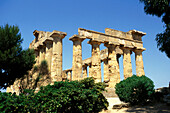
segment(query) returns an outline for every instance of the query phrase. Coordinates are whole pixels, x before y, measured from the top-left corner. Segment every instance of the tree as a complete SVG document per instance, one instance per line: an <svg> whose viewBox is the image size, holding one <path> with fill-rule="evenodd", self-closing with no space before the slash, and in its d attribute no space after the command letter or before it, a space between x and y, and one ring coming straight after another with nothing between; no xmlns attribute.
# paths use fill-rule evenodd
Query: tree
<svg viewBox="0 0 170 113"><path fill-rule="evenodd" d="M140 2L143 2L145 6L144 5L144 10L146 14L149 14L153 16L156 15L154 16L162 17L162 20L165 24L165 31L162 33L157 34L156 38L157 44L157 46L161 52L165 52L168 57L170 58L170 0L140 0Z"/></svg>
<svg viewBox="0 0 170 113"><path fill-rule="evenodd" d="M23 39L21 37L21 33L19 33L19 29L18 26L10 26L7 24L3 27L2 25L0 28L0 89L4 89L9 86L13 84L16 79L16 78L20 78L27 74L28 70L32 69L32 67L35 62L35 60L34 51L29 49L25 50L22 50L21 44L23 41Z"/></svg>

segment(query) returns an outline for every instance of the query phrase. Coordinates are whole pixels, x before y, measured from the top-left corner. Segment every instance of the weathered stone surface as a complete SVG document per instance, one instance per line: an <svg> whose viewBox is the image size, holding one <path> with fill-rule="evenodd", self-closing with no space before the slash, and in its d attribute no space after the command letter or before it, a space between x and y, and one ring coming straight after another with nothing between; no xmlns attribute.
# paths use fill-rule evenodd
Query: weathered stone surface
<svg viewBox="0 0 170 113"><path fill-rule="evenodd" d="M100 47L99 47L101 43L97 41L93 41L91 39L88 43L92 45L92 58L91 56L92 64L92 69L91 74L92 76L95 80L95 82L101 82L101 66L100 51Z"/></svg>
<svg viewBox="0 0 170 113"><path fill-rule="evenodd" d="M39 47L40 51L39 55L40 55L39 59L39 63L40 65L42 61L45 60L45 46L41 46Z"/></svg>
<svg viewBox="0 0 170 113"><path fill-rule="evenodd" d="M109 35L114 36L120 38L122 38L130 40L135 40L142 41L141 38L143 36L147 34L140 31L135 30L131 30L127 32L124 32L112 29L108 28L106 28L105 31L106 34Z"/></svg>
<svg viewBox="0 0 170 113"><path fill-rule="evenodd" d="M87 65L84 65L83 68L83 78L82 76L83 80L85 78L87 78Z"/></svg>
<svg viewBox="0 0 170 113"><path fill-rule="evenodd" d="M124 45L128 47L128 46L132 46L137 48L138 47L143 48L143 44L141 40L140 40L142 36L143 36L147 33L139 32L141 31L132 30L128 32L123 32L115 30L114 29L114 33L110 33L113 29L106 28L105 32L107 33L105 34L106 33L95 32L97 31L88 30L81 28L80 29L79 27L78 32L80 36L85 36L86 38L94 40L100 42L109 42L111 44L119 44Z"/></svg>
<svg viewBox="0 0 170 113"><path fill-rule="evenodd" d="M124 79L125 79L132 76L132 70L131 57L131 53L130 55L131 51L130 48L122 48L124 52L123 57L123 61L124 75Z"/></svg>
<svg viewBox="0 0 170 113"><path fill-rule="evenodd" d="M93 64L89 63L89 77L92 77L92 65Z"/></svg>
<svg viewBox="0 0 170 113"><path fill-rule="evenodd" d="M71 75L71 71L68 71L67 79L71 81L72 79Z"/></svg>
<svg viewBox="0 0 170 113"><path fill-rule="evenodd" d="M40 57L39 53L40 53L38 49L34 50L35 52L35 58L36 56L35 61L36 61L36 65L39 65L39 55Z"/></svg>
<svg viewBox="0 0 170 113"><path fill-rule="evenodd" d="M49 72L51 72L51 68L52 58L52 51L53 47L52 49L53 44L52 46L53 42L48 40L46 42L45 40L46 49L45 60L47 61L48 65Z"/></svg>
<svg viewBox="0 0 170 113"><path fill-rule="evenodd" d="M62 79L62 38L60 37L54 37L53 45L52 58L51 74L51 76L53 80L53 82L57 81L61 81Z"/></svg>
<svg viewBox="0 0 170 113"><path fill-rule="evenodd" d="M110 97L114 98L112 97L118 97L115 92L115 88L112 88L108 87L107 86L106 91L103 91L103 95L107 98L112 98Z"/></svg>
<svg viewBox="0 0 170 113"><path fill-rule="evenodd" d="M78 36L79 35L75 35L68 40L71 40L73 41L73 53L72 68L72 80L78 80L82 79L81 74L82 76L82 49L81 42L85 39Z"/></svg>
<svg viewBox="0 0 170 113"><path fill-rule="evenodd" d="M135 53L136 67L136 75L139 76L145 75L144 69L143 60L142 54L143 50L139 50L135 49L134 51Z"/></svg>
<svg viewBox="0 0 170 113"><path fill-rule="evenodd" d="M104 72L104 82L106 82L106 83L110 81L109 75L109 71L108 58L103 61L104 63L103 62Z"/></svg>
<svg viewBox="0 0 170 113"><path fill-rule="evenodd" d="M109 70L109 81L110 79L109 83L109 87L110 87L114 88L116 84L116 83L120 82L120 74L119 65L117 60L117 56L115 51L116 47L116 45L111 44L107 44L106 42L105 46L108 47L108 54L109 62L108 60Z"/></svg>

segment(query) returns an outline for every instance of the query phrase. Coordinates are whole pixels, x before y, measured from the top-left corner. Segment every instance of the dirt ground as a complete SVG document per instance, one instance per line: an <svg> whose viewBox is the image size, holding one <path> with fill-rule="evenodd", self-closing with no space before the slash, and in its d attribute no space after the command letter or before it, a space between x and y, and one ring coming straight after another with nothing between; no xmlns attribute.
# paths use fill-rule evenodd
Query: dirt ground
<svg viewBox="0 0 170 113"><path fill-rule="evenodd" d="M109 102L109 106L107 111L104 111L104 110L100 113L170 113L170 106L166 106L168 105L162 103L158 103L153 105L141 106L128 107L124 107L117 109L113 109L113 105L116 105L125 104L118 99L120 98L107 98L108 102Z"/></svg>

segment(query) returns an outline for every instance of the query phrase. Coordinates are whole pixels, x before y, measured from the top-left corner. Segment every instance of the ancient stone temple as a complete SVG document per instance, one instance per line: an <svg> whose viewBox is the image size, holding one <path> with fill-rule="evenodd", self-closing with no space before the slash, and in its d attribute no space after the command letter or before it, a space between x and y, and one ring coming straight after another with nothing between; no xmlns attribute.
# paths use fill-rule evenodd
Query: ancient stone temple
<svg viewBox="0 0 170 113"><path fill-rule="evenodd" d="M104 73L104 82L108 84L108 88L114 88L116 83L120 82L119 59L122 54L123 58L124 79L128 78L128 77L132 76L132 72L131 55L133 51L135 53L136 69L136 75L139 76L145 75L144 70L143 60L142 53L145 49L143 47L142 36L146 35L146 33L134 30L131 30L127 32L124 32L108 28L105 29L105 33L102 33L81 28L79 28L77 33L68 39L73 42L73 53L72 66L70 69L64 70L62 68L62 40L67 34L64 32L57 31L49 32L39 31L35 30L33 33L35 38L31 43L29 48L35 49L36 61L36 65L40 65L41 61L46 60L48 64L49 75L51 79L51 83L57 81L61 81L66 79L71 80L80 80L87 77L87 75L94 78L96 82L101 82L102 75L101 74L101 64L103 61ZM91 57L83 60L82 57L82 42L86 39L90 40L88 42L91 46ZM103 43L106 49L100 51L100 44ZM11 92L11 87L6 90ZM19 84L12 86L15 87Z"/></svg>

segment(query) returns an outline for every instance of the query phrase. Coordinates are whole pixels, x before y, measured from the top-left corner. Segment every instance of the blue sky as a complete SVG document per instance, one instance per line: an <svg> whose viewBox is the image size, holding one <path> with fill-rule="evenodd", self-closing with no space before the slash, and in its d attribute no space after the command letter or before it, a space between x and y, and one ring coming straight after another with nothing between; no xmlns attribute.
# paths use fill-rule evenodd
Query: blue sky
<svg viewBox="0 0 170 113"><path fill-rule="evenodd" d="M29 47L29 43L34 39L33 32L34 30L49 31L57 30L60 31L67 32L68 35L63 39L63 69L71 68L72 64L72 42L68 40L71 36L78 33L78 28L83 28L100 32L104 32L105 28L111 28L122 31L126 32L133 29L139 30L147 33L147 35L143 37L143 44L146 49L147 50L143 52L144 68L146 75L153 80L156 88L168 86L170 79L170 72L169 74L170 66L170 60L165 54L160 52L157 48L155 38L156 34L161 32L164 30L162 22L160 18L154 16L146 15L143 9L144 5L137 0L47 0L0 0L0 26L7 24L12 25L18 25L21 33L24 40L22 44L23 48L26 49ZM87 58L91 56L91 46L86 42L89 40L85 40L82 45L83 51L83 59ZM120 59L120 67L121 79L123 79L123 56ZM132 60L133 73L136 74L135 67L135 58L134 52L131 56ZM103 49L106 48L101 44L100 48Z"/></svg>

